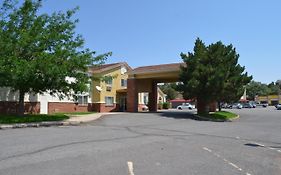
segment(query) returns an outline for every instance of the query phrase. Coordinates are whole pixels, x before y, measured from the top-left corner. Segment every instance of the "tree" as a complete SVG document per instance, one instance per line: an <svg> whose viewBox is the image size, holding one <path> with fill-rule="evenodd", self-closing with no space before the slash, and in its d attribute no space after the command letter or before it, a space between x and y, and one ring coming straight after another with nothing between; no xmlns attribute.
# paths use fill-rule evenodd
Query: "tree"
<svg viewBox="0 0 281 175"><path fill-rule="evenodd" d="M281 80L277 80L276 82L276 86L277 84L281 90Z"/></svg>
<svg viewBox="0 0 281 175"><path fill-rule="evenodd" d="M278 84L273 82L269 83L271 84L268 84L269 91L269 95L279 95L281 91L280 92L280 88Z"/></svg>
<svg viewBox="0 0 281 175"><path fill-rule="evenodd" d="M270 91L270 90L267 85L260 82L252 81L246 86L247 94L248 98L252 100L255 100L255 97L258 96L265 96L269 95Z"/></svg>
<svg viewBox="0 0 281 175"><path fill-rule="evenodd" d="M37 14L42 4L41 0L26 0L20 5L16 4L16 0L5 0L0 11L0 77L0 87L6 86L12 88L12 90L19 92L19 114L23 116L24 110L24 95L27 93L41 93L48 92L52 95L57 94L60 98L84 91L88 88L86 85L89 81L89 77L87 74L88 66L102 63L111 53L106 54L94 57L95 52L89 50L84 48L84 40L81 35L77 35L74 30L79 20L71 20L78 8L64 12L52 13L51 15L45 14ZM71 83L66 79L72 79Z"/></svg>
<svg viewBox="0 0 281 175"><path fill-rule="evenodd" d="M176 89L177 85L176 87L176 83L165 83L164 85L160 86L160 88L167 96L167 100L171 100L175 99L178 94L177 90Z"/></svg>
<svg viewBox="0 0 281 175"><path fill-rule="evenodd" d="M195 43L193 53L189 52L188 54L181 53L181 57L186 64L186 66L181 67L180 80L183 83L179 85L179 87L183 93L184 98L188 99L192 99L196 98L197 100L198 113L208 113L209 109L208 107L210 103L217 101L229 101L238 99L242 96L243 92L243 87L251 81L252 77L248 75L245 71L245 67L240 66L238 63L239 56L236 52L235 48L231 45L225 45L220 41L214 44L207 46L198 38Z"/></svg>

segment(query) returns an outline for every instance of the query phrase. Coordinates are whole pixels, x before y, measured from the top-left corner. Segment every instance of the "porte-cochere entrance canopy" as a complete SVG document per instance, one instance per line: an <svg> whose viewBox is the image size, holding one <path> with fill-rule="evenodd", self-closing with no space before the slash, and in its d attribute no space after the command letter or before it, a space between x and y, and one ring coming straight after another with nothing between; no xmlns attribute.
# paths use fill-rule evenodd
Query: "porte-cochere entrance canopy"
<svg viewBox="0 0 281 175"><path fill-rule="evenodd" d="M127 111L130 112L137 112L138 110L138 93L143 92L148 92L149 94L149 111L153 112L157 111L157 83L163 83L178 82L179 80L180 68L181 66L185 66L185 63L176 63L172 64L166 64L150 66L139 67L129 72L128 84L127 89Z"/></svg>

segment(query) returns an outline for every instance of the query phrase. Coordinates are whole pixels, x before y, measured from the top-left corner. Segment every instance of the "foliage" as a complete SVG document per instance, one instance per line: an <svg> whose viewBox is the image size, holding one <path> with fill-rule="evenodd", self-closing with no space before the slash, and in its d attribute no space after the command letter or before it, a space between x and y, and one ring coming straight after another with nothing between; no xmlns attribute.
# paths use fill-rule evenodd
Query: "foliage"
<svg viewBox="0 0 281 175"><path fill-rule="evenodd" d="M281 89L279 85L279 84L273 82L269 84L268 83L269 92L270 90L269 95L276 95L280 94L281 90Z"/></svg>
<svg viewBox="0 0 281 175"><path fill-rule="evenodd" d="M183 84L179 84L179 87L182 92L185 99L191 99L196 98L197 102L201 102L205 106L203 110L197 112L204 112L208 113L208 108L206 107L210 102L217 101L233 101L238 99L242 96L243 92L243 86L250 82L250 80L253 78L245 72L245 67L240 66L238 63L239 56L236 52L235 48L231 45L225 45L220 41L213 44L207 46L198 38L195 43L194 49L193 53L189 52L188 54L181 53L181 57L187 66L181 67L180 80Z"/></svg>
<svg viewBox="0 0 281 175"><path fill-rule="evenodd" d="M171 108L171 104L168 102L164 102L163 105L163 109L167 109Z"/></svg>
<svg viewBox="0 0 281 175"><path fill-rule="evenodd" d="M36 122L53 121L60 121L64 120L69 119L69 117L65 115L61 114L55 114L53 115L27 115L21 116L5 115L0 115L0 123L3 124L23 123L32 123Z"/></svg>
<svg viewBox="0 0 281 175"><path fill-rule="evenodd" d="M275 95L280 93L280 88L278 84L273 82L269 84L268 85L260 82L252 81L246 86L247 91L247 95L249 99L254 100L256 96L260 96Z"/></svg>
<svg viewBox="0 0 281 175"><path fill-rule="evenodd" d="M163 93L167 95L167 100L172 100L176 98L178 94L177 87L176 83L165 83L164 85L160 86L159 86L162 91L163 91Z"/></svg>
<svg viewBox="0 0 281 175"><path fill-rule="evenodd" d="M277 80L276 82L276 86L277 84L281 90L281 80Z"/></svg>
<svg viewBox="0 0 281 175"><path fill-rule="evenodd" d="M64 12L55 12L50 15L46 14L37 14L42 4L42 0L26 0L19 5L16 0L4 0L0 13L0 68L0 87L7 86L20 93L20 113L23 113L23 102L24 94L29 92L38 93L48 92L52 95L56 94L61 98L72 95L76 93L86 91L89 80L89 75L87 74L88 66L95 64L101 64L112 53L108 53L94 57L95 52L89 50L84 48L84 40L81 35L75 34L75 30L78 20L72 20L73 15L75 14L78 8ZM68 78L74 80L69 83Z"/></svg>

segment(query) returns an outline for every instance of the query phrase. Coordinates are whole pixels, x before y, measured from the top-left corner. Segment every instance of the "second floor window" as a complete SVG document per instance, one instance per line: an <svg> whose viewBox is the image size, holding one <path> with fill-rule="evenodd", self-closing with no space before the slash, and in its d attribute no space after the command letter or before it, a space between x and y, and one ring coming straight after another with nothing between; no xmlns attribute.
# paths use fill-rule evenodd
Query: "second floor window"
<svg viewBox="0 0 281 175"><path fill-rule="evenodd" d="M112 77L106 77L105 80L106 85L108 86L112 86L113 82L113 81Z"/></svg>
<svg viewBox="0 0 281 175"><path fill-rule="evenodd" d="M123 79L121 79L121 86L123 87L127 87L127 80Z"/></svg>

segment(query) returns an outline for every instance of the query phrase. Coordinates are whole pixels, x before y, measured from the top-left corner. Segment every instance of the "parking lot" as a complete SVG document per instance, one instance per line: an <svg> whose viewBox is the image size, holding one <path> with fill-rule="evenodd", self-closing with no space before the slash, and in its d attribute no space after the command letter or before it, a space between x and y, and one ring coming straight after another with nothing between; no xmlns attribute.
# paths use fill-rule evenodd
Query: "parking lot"
<svg viewBox="0 0 281 175"><path fill-rule="evenodd" d="M81 126L38 128L17 129L0 131L0 174L6 175L13 174L39 175L60 174L123 175L127 174L142 175L179 175L186 174L235 175L239 174L250 175L268 174L273 175L281 175L281 110L277 111L273 106L266 108L244 109L228 109L240 115L240 119L233 122L220 122L198 121L192 115L193 111L186 110L182 111L175 110L156 113L121 113L117 115L106 116L96 121Z"/></svg>

